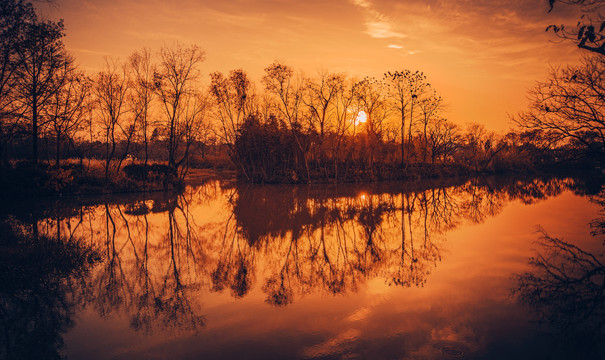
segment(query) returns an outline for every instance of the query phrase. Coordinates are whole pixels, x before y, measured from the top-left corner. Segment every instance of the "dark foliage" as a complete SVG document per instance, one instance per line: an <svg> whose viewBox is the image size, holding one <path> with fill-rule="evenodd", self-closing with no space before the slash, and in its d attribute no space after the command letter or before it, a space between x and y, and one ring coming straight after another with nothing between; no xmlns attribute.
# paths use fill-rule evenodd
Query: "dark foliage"
<svg viewBox="0 0 605 360"><path fill-rule="evenodd" d="M74 279L82 278L91 266L101 259L96 251L71 238L56 238L40 235L31 226L10 220L0 222L0 291L0 359L61 359L59 351L63 344L62 334L73 325L74 311L80 300L80 295L75 292L73 285Z"/></svg>
<svg viewBox="0 0 605 360"><path fill-rule="evenodd" d="M140 181L147 180L155 181L162 180L166 180L176 178L177 174L175 169L169 166L161 164L130 164L123 167L123 171L129 178Z"/></svg>

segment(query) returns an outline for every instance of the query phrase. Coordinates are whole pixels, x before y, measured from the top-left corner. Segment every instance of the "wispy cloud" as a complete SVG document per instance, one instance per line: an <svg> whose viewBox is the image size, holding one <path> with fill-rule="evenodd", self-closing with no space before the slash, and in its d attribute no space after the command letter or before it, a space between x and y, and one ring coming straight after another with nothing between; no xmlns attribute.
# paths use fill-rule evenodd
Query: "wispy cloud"
<svg viewBox="0 0 605 360"><path fill-rule="evenodd" d="M418 50L404 50L404 46L395 44L391 44L387 45L387 49L388 48L396 50L403 50L405 51L399 53L403 55L405 55L404 56L417 54L418 53L422 51Z"/></svg>
<svg viewBox="0 0 605 360"><path fill-rule="evenodd" d="M91 50L90 49L76 48L70 48L70 52L71 51L75 53L78 53L90 55L110 56L111 54L107 52Z"/></svg>
<svg viewBox="0 0 605 360"><path fill-rule="evenodd" d="M388 16L385 15L374 9L372 4L367 0L351 0L354 5L363 9L366 19L364 24L366 28L366 33L372 37L380 39L395 38L405 38L407 35L395 30L391 21Z"/></svg>
<svg viewBox="0 0 605 360"><path fill-rule="evenodd" d="M352 0L353 3L358 6L364 8L370 8L371 6L370 2L366 0Z"/></svg>
<svg viewBox="0 0 605 360"><path fill-rule="evenodd" d="M394 31L392 27L391 23L382 19L380 20L366 21L365 26L366 24L366 33L370 35L371 37L376 38L382 39L391 38L403 38L407 36L402 33Z"/></svg>

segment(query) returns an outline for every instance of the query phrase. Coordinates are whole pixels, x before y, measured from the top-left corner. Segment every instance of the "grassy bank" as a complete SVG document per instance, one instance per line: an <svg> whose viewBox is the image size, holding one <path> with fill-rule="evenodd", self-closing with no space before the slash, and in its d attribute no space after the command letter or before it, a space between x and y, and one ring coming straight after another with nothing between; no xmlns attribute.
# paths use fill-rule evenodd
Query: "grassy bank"
<svg viewBox="0 0 605 360"><path fill-rule="evenodd" d="M157 191L178 190L184 188L184 181L178 178L176 171L165 165L157 164L144 165L130 164L123 167L117 171L111 171L106 174L104 169L100 162L88 161L81 163L67 163L57 167L44 162L36 163L22 161L12 164L12 166L3 168L0 173L0 195L5 198L65 195L102 194Z"/></svg>

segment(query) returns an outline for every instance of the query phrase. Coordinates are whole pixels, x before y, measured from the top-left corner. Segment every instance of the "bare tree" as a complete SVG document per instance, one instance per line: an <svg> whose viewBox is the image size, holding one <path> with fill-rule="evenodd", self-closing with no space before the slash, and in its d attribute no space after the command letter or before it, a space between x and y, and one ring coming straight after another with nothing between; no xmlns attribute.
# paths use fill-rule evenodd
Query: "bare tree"
<svg viewBox="0 0 605 360"><path fill-rule="evenodd" d="M345 78L344 74L331 74L324 72L319 74L318 79L306 79L307 96L302 99L311 112L310 121L311 128L315 128L319 131L320 140L322 140L327 129L331 122L332 118L336 113L332 111L336 104L337 95L342 92Z"/></svg>
<svg viewBox="0 0 605 360"><path fill-rule="evenodd" d="M406 115L409 110L408 133L408 143L410 147L412 143L412 129L414 122L414 105L420 96L424 94L429 86L426 82L426 76L421 72L417 71L413 72L406 69L401 71L390 72L384 73L384 79L388 85L388 93L392 102L392 106L399 114L401 118L401 166L405 166L405 135Z"/></svg>
<svg viewBox="0 0 605 360"><path fill-rule="evenodd" d="M210 91L213 97L216 107L215 114L219 121L222 132L221 136L224 143L230 145L234 144L237 139L240 128L245 119L252 111L252 93L251 84L247 74L243 69L231 70L228 77L219 72L215 72L210 75L211 79Z"/></svg>
<svg viewBox="0 0 605 360"><path fill-rule="evenodd" d="M436 160L440 158L444 161L453 155L460 139L459 138L458 129L456 125L442 118L438 118L428 124L427 133L427 147L430 152L431 158L431 163L435 164Z"/></svg>
<svg viewBox="0 0 605 360"><path fill-rule="evenodd" d="M367 77L355 84L355 93L357 98L359 109L364 112L366 116L366 120L364 124L365 128L365 139L367 142L364 147L364 150L367 151L367 161L370 171L373 171L376 145L383 140L385 120L388 118L389 110L384 91L384 83L372 78Z"/></svg>
<svg viewBox="0 0 605 360"><path fill-rule="evenodd" d="M357 102L356 86L357 80L352 78L344 78L339 92L336 94L334 108L335 122L334 127L335 143L332 147L334 166L334 178L338 179L339 172L338 163L340 159L340 155L343 142L346 142L346 135L351 127L355 127L359 113L359 107L356 106Z"/></svg>
<svg viewBox="0 0 605 360"><path fill-rule="evenodd" d="M355 85L358 81L352 78L344 78L340 91L336 95L334 109L336 119L334 133L341 139L343 138L351 126L355 125L356 119L358 115L359 109L355 106L357 98L356 89L357 89Z"/></svg>
<svg viewBox="0 0 605 360"><path fill-rule="evenodd" d="M220 72L215 72L210 75L211 79L210 92L213 98L215 105L215 116L218 120L220 129L219 133L223 143L228 147L230 157L234 163L239 165L243 172L244 176L248 176L239 156L240 154L236 151L234 147L238 139L243 123L253 111L253 97L251 83L248 76L244 70L239 69L230 71L228 78Z"/></svg>
<svg viewBox="0 0 605 360"><path fill-rule="evenodd" d="M124 132L124 126L120 123L125 121L124 118L127 111L126 104L127 94L129 90L127 71L126 67L114 60L106 59L105 68L97 76L93 90L97 106L96 107L105 144L105 177L108 177L110 165L116 154L116 145L119 138L119 133L120 129Z"/></svg>
<svg viewBox="0 0 605 360"><path fill-rule="evenodd" d="M367 77L356 84L356 90L355 90L360 109L366 114L367 118L365 124L367 134L376 139L381 139L384 122L387 117L389 112L384 91L384 83L381 82L373 78Z"/></svg>
<svg viewBox="0 0 605 360"><path fill-rule="evenodd" d="M185 115L189 98L197 96L195 86L199 76L198 66L205 58L204 51L194 44L186 48L178 42L169 47L163 47L159 53L159 63L154 72L154 81L155 89L165 114L165 120L163 126L167 129L168 137L168 165L176 170L178 166L176 156L180 138L177 132L182 122L186 122Z"/></svg>
<svg viewBox="0 0 605 360"><path fill-rule="evenodd" d="M22 125L23 103L19 101L19 94L18 89L20 72L22 64L20 55L25 37L27 24L37 21L33 6L29 3L17 0L1 0L0 5L0 125L0 160L3 165L6 160L6 146L13 138L18 128Z"/></svg>
<svg viewBox="0 0 605 360"><path fill-rule="evenodd" d="M202 132L207 131L205 116L209 101L206 94L196 91L190 95L184 98L182 103L182 113L175 129L175 167L178 171L178 177L182 180L188 172L192 147L196 141L199 141L203 136Z"/></svg>
<svg viewBox="0 0 605 360"><path fill-rule="evenodd" d="M596 153L603 153L605 145L605 58L594 56L584 58L580 66L567 66L563 68L553 68L547 81L539 82L530 93L530 110L522 113L513 119L514 123L522 129L545 131L554 144L565 145L582 148L589 152Z"/></svg>
<svg viewBox="0 0 605 360"><path fill-rule="evenodd" d="M276 62L265 68L266 75L261 79L264 85L266 90L277 98L280 105L278 108L280 113L286 120L291 130L304 163L307 182L311 181L307 156L307 152L304 148L299 133L301 126L301 119L302 109L301 109L303 94L303 87L299 78L295 77L294 70L287 65Z"/></svg>
<svg viewBox="0 0 605 360"><path fill-rule="evenodd" d="M388 85L389 89L389 95L393 102L395 108L401 118L401 166L403 167L405 163L405 120L408 106L410 105L412 100L410 92L408 91L406 79L410 72L409 70L402 70L404 71L388 72L384 74L384 78Z"/></svg>
<svg viewBox="0 0 605 360"><path fill-rule="evenodd" d="M132 85L131 83L132 92L129 98L129 104L135 118L134 123L139 124L140 130L140 137L143 143L144 151L144 164L147 165L149 157L149 143L150 129L153 125L151 118L151 105L154 98L153 68L151 52L148 48L144 48L139 51L135 52L130 56L129 61L130 70L132 74Z"/></svg>
<svg viewBox="0 0 605 360"><path fill-rule="evenodd" d="M47 114L49 131L54 136L56 144L56 167L58 168L60 164L60 157L61 141L63 137L73 145L73 136L80 128L83 122L90 112L90 99L89 97L92 84L91 80L85 76L83 72L78 71L69 64L65 64L60 76L66 78L66 82L63 87L52 96L49 102L48 110Z"/></svg>
<svg viewBox="0 0 605 360"><path fill-rule="evenodd" d="M460 163L467 163L475 171L480 172L489 169L497 155L505 148L505 143L501 141L500 137L493 132L487 130L484 125L473 123L468 125L467 129L461 138L461 145L463 149L457 153L458 159Z"/></svg>
<svg viewBox="0 0 605 360"><path fill-rule="evenodd" d="M439 115L439 112L443 109L444 105L443 98L436 93L436 91L430 91L427 88L425 94L418 102L421 113L420 122L422 126L423 140L423 162L427 161L426 160L428 140L427 133L427 129L429 125L432 121L435 121L435 117Z"/></svg>
<svg viewBox="0 0 605 360"><path fill-rule="evenodd" d="M30 131L32 142L32 161L37 162L39 157L38 142L39 130L45 123L47 119L42 118L41 114L45 112L50 100L64 85L67 79L61 76L67 74L61 70L73 63L73 58L65 51L62 39L64 35L64 27L63 22L42 21L34 20L26 24L23 42L19 49L19 75L18 92L26 109L25 116L31 126Z"/></svg>

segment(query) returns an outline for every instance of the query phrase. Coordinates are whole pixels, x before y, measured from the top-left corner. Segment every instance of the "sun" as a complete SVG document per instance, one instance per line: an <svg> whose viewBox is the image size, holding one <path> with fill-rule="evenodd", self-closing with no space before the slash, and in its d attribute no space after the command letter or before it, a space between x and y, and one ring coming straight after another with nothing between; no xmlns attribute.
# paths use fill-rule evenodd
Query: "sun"
<svg viewBox="0 0 605 360"><path fill-rule="evenodd" d="M355 125L358 125L366 122L367 120L367 115L364 111L360 111L357 116L355 120Z"/></svg>

